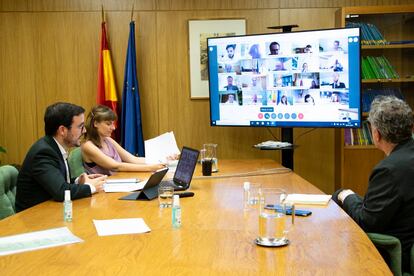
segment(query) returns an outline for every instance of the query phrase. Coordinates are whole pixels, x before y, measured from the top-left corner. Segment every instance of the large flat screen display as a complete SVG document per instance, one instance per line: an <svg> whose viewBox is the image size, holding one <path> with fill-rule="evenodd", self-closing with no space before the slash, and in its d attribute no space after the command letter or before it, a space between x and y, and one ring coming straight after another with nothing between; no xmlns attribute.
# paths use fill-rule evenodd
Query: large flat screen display
<svg viewBox="0 0 414 276"><path fill-rule="evenodd" d="M284 33L208 38L209 85L211 126L300 127L361 127L360 74L360 28L335 29Z"/></svg>

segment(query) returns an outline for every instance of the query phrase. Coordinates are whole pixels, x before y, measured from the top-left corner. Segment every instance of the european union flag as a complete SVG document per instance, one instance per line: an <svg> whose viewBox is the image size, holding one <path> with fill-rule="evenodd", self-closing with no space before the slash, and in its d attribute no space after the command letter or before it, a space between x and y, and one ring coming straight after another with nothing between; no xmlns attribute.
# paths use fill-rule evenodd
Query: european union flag
<svg viewBox="0 0 414 276"><path fill-rule="evenodd" d="M124 82L122 100L121 135L121 142L124 148L132 154L134 155L143 156L145 155L144 148L144 144L142 128L140 102L139 91L136 67L135 31L135 26L134 21L131 21L130 26L130 30L127 54L125 68Z"/></svg>

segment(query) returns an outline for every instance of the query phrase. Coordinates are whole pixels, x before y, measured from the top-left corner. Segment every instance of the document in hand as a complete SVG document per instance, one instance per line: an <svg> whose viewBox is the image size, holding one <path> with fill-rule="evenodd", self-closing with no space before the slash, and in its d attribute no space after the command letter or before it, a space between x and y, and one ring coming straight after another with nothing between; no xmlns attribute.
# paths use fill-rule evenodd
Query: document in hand
<svg viewBox="0 0 414 276"><path fill-rule="evenodd" d="M167 157L177 154L180 154L180 151L177 145L173 132L168 132L159 136L145 141L145 155L146 163L158 163L162 162L167 163Z"/></svg>
<svg viewBox="0 0 414 276"><path fill-rule="evenodd" d="M319 205L327 205L330 199L331 199L331 195L315 194L289 194L286 199L287 204L288 203L300 204Z"/></svg>

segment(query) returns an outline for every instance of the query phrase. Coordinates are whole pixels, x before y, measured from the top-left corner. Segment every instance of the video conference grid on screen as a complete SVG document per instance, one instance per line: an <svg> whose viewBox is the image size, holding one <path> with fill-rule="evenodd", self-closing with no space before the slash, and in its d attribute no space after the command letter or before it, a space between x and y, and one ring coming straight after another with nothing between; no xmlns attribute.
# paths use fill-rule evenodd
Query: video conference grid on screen
<svg viewBox="0 0 414 276"><path fill-rule="evenodd" d="M214 38L208 38L211 125L219 125L325 127L360 127L360 45L358 28L313 31Z"/></svg>

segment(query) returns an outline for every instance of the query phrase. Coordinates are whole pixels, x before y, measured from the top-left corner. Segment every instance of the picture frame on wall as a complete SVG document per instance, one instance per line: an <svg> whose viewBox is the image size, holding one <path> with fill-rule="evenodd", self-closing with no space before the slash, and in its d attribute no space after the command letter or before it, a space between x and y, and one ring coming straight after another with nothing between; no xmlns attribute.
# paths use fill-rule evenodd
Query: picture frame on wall
<svg viewBox="0 0 414 276"><path fill-rule="evenodd" d="M190 70L190 87L191 99L209 99L208 74L208 64L207 41L208 36L209 37L244 35L246 34L246 19L213 19L209 20L188 20L189 30L189 48Z"/></svg>

